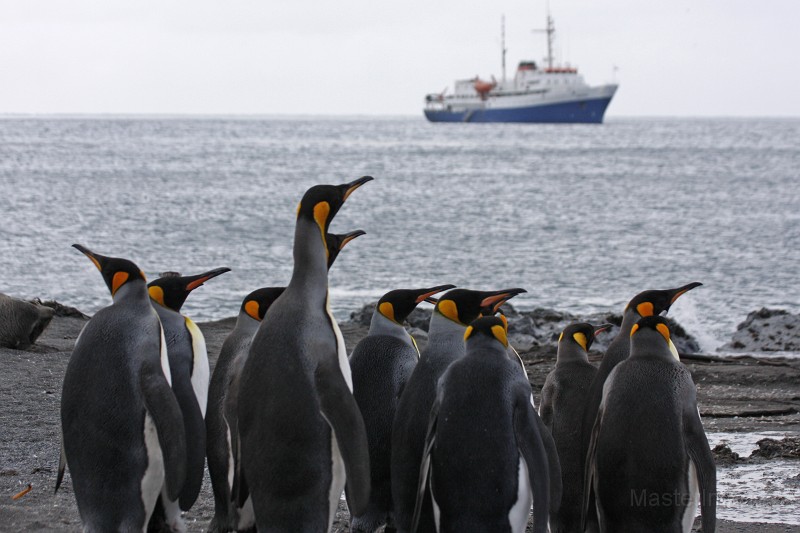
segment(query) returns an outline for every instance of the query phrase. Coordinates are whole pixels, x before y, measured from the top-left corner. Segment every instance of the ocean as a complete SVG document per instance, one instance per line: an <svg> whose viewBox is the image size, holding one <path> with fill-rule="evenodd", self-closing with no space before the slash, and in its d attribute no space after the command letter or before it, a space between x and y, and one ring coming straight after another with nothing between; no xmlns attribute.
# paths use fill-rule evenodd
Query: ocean
<svg viewBox="0 0 800 533"><path fill-rule="evenodd" d="M166 269L190 275L225 265L233 270L194 291L182 309L197 322L236 316L242 298L254 288L286 284L292 272L292 241L296 207L306 188L319 183L343 184L365 174L376 178L351 196L330 227L337 234L361 228L368 233L345 248L330 273L332 311L341 319L393 288L450 284L484 290L523 286L528 292L511 301L518 310L546 307L573 313L620 311L631 297L644 289L669 288L699 280L704 285L682 297L670 312L710 353L726 342L749 312L765 307L800 311L800 119L609 119L602 125L429 124L421 117L394 118L280 117L6 117L0 118L0 292L22 298L53 299L92 314L112 301L95 267L70 244L81 243L99 254L131 258L152 279Z"/></svg>

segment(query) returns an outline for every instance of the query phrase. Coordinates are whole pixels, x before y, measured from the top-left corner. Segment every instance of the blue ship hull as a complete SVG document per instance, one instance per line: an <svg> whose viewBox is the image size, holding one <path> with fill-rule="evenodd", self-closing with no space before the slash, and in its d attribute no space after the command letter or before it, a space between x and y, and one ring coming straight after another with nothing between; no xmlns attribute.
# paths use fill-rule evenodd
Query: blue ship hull
<svg viewBox="0 0 800 533"><path fill-rule="evenodd" d="M612 97L604 98L525 107L490 109L478 109L456 112L445 110L437 110L425 109L424 113L427 119L432 122L476 122L487 123L492 122L515 123L602 123L604 114Z"/></svg>

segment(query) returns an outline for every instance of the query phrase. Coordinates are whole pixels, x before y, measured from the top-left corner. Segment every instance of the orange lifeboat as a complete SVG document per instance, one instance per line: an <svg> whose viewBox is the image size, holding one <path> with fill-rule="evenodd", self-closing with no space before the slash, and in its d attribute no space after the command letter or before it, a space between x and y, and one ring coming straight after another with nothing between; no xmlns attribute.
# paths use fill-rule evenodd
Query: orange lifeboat
<svg viewBox="0 0 800 533"><path fill-rule="evenodd" d="M473 82L473 86L475 90L480 96L482 100L486 99L488 94L497 84L493 78L491 82L482 80L478 77L476 77Z"/></svg>

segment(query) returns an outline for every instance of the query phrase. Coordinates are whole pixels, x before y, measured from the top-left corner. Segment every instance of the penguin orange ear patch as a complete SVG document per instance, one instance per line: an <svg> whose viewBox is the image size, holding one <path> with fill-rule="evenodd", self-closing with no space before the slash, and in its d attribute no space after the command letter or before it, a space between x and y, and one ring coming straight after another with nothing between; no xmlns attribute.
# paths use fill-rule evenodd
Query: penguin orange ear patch
<svg viewBox="0 0 800 533"><path fill-rule="evenodd" d="M128 272L120 271L115 273L112 279L112 285L111 292L113 296L120 287L127 281L129 277Z"/></svg>
<svg viewBox="0 0 800 533"><path fill-rule="evenodd" d="M501 314L499 316L500 319L503 323L503 325L506 331L508 330L508 321L505 315Z"/></svg>
<svg viewBox="0 0 800 533"><path fill-rule="evenodd" d="M506 330L505 328L499 325L491 326L491 330L495 338L502 343L504 347L508 347L508 342Z"/></svg>
<svg viewBox="0 0 800 533"><path fill-rule="evenodd" d="M662 323L658 323L656 326L656 330L663 336L668 343L670 342L670 333L669 329L667 325Z"/></svg>
<svg viewBox="0 0 800 533"><path fill-rule="evenodd" d="M636 309L640 316L645 317L654 315L654 305L650 302L643 302L637 305Z"/></svg>
<svg viewBox="0 0 800 533"><path fill-rule="evenodd" d="M558 342L560 343L562 341L564 334L564 332L562 331L559 336Z"/></svg>
<svg viewBox="0 0 800 533"><path fill-rule="evenodd" d="M245 303L244 308L245 312L252 318L260 321L261 319L259 315L259 305L255 300L250 300Z"/></svg>
<svg viewBox="0 0 800 533"><path fill-rule="evenodd" d="M440 300L437 306L440 313L444 316L456 322L459 322L458 312L456 304L453 300Z"/></svg>
<svg viewBox="0 0 800 533"><path fill-rule="evenodd" d="M314 207L314 218L320 229L323 243L326 253L326 258L329 258L329 252L326 237L326 228L330 211L330 205L325 201L317 203Z"/></svg>
<svg viewBox="0 0 800 533"><path fill-rule="evenodd" d="M472 333L473 333L474 329L472 326L468 326L465 331L464 335L464 339L465 341L468 340Z"/></svg>
<svg viewBox="0 0 800 533"><path fill-rule="evenodd" d="M164 292L162 288L158 286L153 286L148 288L148 292L151 299L152 299L162 306L165 306L164 297Z"/></svg>
<svg viewBox="0 0 800 533"><path fill-rule="evenodd" d="M638 324L634 324L631 330L630 334L631 338L636 332L639 328L639 326Z"/></svg>
<svg viewBox="0 0 800 533"><path fill-rule="evenodd" d="M586 336L582 333L581 332L577 332L573 334L573 339L585 350L583 351L588 351L587 347L588 343Z"/></svg>
<svg viewBox="0 0 800 533"><path fill-rule="evenodd" d="M384 302L379 305L379 312L384 316L396 323L393 306L390 302Z"/></svg>

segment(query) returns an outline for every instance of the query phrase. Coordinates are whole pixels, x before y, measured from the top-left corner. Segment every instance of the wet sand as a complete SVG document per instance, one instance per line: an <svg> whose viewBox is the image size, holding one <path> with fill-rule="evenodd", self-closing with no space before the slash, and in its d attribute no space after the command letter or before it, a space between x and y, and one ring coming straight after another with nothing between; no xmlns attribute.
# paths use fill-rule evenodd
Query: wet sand
<svg viewBox="0 0 800 533"><path fill-rule="evenodd" d="M86 319L59 316L55 318L36 344L24 351L0 349L0 495L0 531L80 531L80 525L69 472L57 494L53 494L59 455L59 411L62 380L72 347ZM722 358L712 357L684 358L697 384L703 422L707 432L750 432L779 431L800 436L800 359L775 359L761 360L750 357ZM541 348L522 354L537 400L546 376L554 365L554 348ZM204 531L213 514L213 497L207 475L200 497L185 517L189 532ZM233 326L233 319L199 324L205 335L212 369L224 338ZM718 532L800 532L799 525L749 523L718 520ZM349 351L366 332L366 327L344 322L342 327ZM334 531L348 531L346 507L341 506ZM30 484L31 491L17 500L11 498ZM779 509L782 502L778 499L774 504Z"/></svg>

